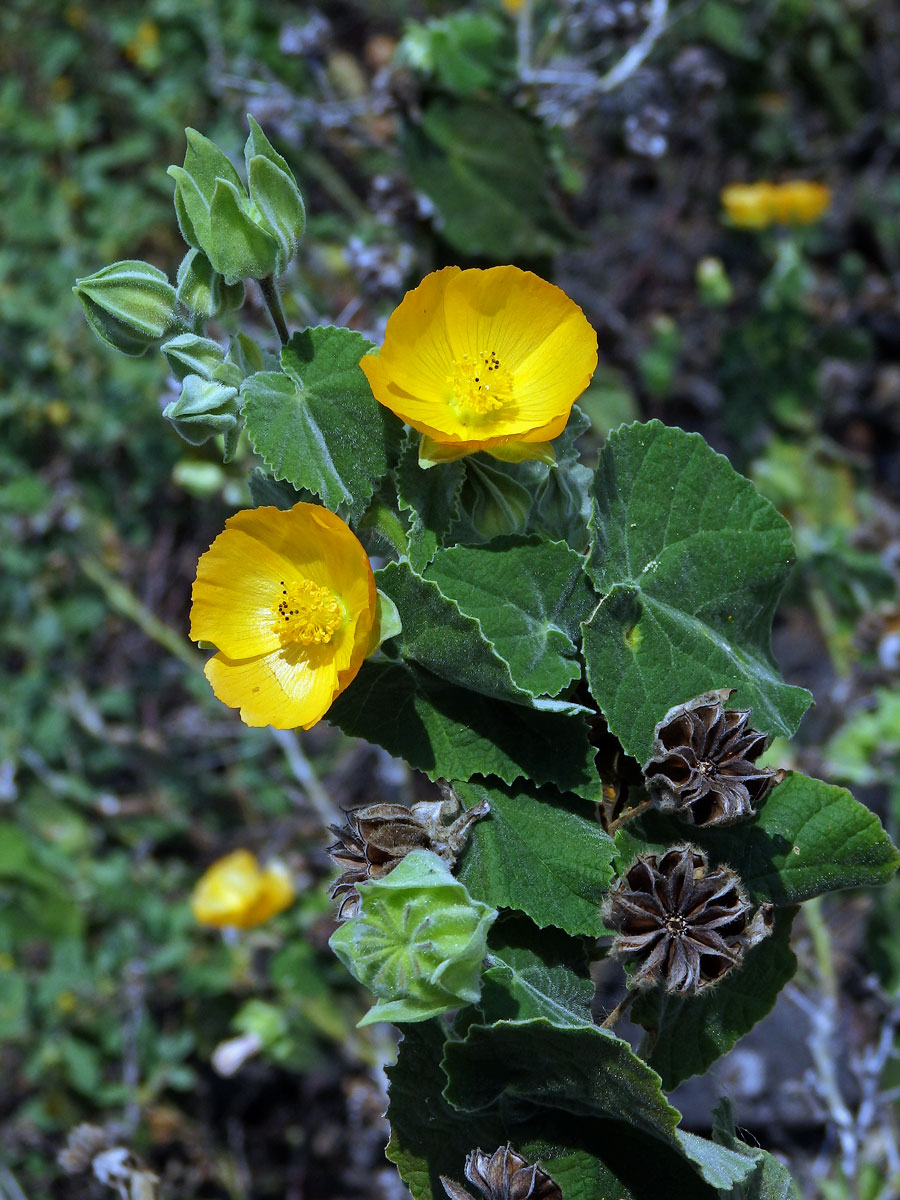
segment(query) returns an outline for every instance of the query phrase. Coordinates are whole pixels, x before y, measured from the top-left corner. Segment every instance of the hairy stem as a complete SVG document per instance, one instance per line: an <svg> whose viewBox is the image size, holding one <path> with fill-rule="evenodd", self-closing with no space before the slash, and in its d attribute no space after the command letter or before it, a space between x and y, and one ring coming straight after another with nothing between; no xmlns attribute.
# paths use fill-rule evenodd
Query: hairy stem
<svg viewBox="0 0 900 1200"><path fill-rule="evenodd" d="M286 345L289 340L289 333L280 295L274 277L270 275L259 280L259 285L262 296L270 315L282 345Z"/></svg>

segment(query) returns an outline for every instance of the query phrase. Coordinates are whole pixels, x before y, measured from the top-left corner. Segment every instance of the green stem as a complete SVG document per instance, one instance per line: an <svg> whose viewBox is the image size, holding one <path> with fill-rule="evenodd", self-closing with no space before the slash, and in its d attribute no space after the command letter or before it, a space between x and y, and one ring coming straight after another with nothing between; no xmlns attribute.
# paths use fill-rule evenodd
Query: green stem
<svg viewBox="0 0 900 1200"><path fill-rule="evenodd" d="M353 191L341 175L322 154L306 149L303 158L303 169L306 174L312 176L358 226L367 227L375 224L371 212Z"/></svg>
<svg viewBox="0 0 900 1200"><path fill-rule="evenodd" d="M111 608L132 621L149 637L191 669L202 670L203 661L200 655L190 647L183 637L164 623L123 584L96 559L81 558L79 565L84 574L102 590Z"/></svg>
<svg viewBox="0 0 900 1200"><path fill-rule="evenodd" d="M273 276L267 276L258 281L261 293L274 325L279 338L282 345L286 345L290 337L280 295Z"/></svg>

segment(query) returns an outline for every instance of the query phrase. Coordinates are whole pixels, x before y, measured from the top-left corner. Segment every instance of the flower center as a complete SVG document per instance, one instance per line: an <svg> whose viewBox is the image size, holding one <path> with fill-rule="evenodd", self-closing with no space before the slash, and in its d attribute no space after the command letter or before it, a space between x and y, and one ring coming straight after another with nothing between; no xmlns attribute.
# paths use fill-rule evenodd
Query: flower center
<svg viewBox="0 0 900 1200"><path fill-rule="evenodd" d="M503 367L495 350L481 352L474 357L465 354L455 365L455 370L448 380L451 393L450 406L464 417L483 416L502 407L512 398L513 380L509 371Z"/></svg>
<svg viewBox="0 0 900 1200"><path fill-rule="evenodd" d="M289 585L280 580L281 596L277 608L274 628L280 636L283 644L299 642L304 645L324 644L329 642L340 626L343 616L341 607L337 599L329 590L306 579Z"/></svg>

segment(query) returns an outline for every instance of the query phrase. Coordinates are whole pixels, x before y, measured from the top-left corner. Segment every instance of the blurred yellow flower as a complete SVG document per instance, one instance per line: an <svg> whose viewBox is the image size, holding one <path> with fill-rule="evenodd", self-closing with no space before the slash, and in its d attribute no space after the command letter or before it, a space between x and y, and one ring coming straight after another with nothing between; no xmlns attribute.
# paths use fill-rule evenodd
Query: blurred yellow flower
<svg viewBox="0 0 900 1200"><path fill-rule="evenodd" d="M597 363L597 337L580 308L559 288L515 266L499 266L484 270L449 267L431 274L406 295L389 319L381 352L364 356L361 363L376 399L424 436L420 456L423 462L451 459L482 450L507 460L554 457L548 443L564 430L573 403L588 385Z"/></svg>
<svg viewBox="0 0 900 1200"><path fill-rule="evenodd" d="M804 225L814 223L827 211L831 202L831 192L827 186L819 183L802 180L784 182L775 189L774 208L774 219L777 223Z"/></svg>
<svg viewBox="0 0 900 1200"><path fill-rule="evenodd" d="M244 510L227 519L225 529L199 561L191 611L191 639L212 643L219 652L206 663L205 672L217 697L228 706L240 709L241 719L250 726L270 725L282 729L313 726L354 678L366 656L376 614L376 585L365 549L344 522L322 507L301 502L286 512L273 507Z"/></svg>
<svg viewBox="0 0 900 1200"><path fill-rule="evenodd" d="M804 180L792 180L777 185L764 181L753 184L732 184L722 190L720 200L731 222L739 228L760 229L775 223L801 225L814 223L826 212L831 202L831 191L826 185Z"/></svg>
<svg viewBox="0 0 900 1200"><path fill-rule="evenodd" d="M290 873L281 862L271 862L261 869L255 854L241 848L214 862L201 877L193 889L190 902L193 914L198 923L218 928L229 927L245 929L258 925L287 908L295 900L296 893Z"/></svg>
<svg viewBox="0 0 900 1200"><path fill-rule="evenodd" d="M753 184L732 184L722 190L720 200L728 216L734 225L740 228L758 229L767 227L773 220L774 198L775 186L766 181Z"/></svg>

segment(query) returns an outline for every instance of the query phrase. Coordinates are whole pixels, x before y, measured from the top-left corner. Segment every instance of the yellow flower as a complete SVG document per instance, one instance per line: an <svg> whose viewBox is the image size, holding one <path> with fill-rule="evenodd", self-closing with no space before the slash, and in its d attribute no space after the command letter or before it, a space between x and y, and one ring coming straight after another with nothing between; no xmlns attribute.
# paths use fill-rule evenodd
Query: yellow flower
<svg viewBox="0 0 900 1200"><path fill-rule="evenodd" d="M225 529L200 559L193 594L190 637L213 644L219 652L206 663L205 672L217 697L228 706L240 709L241 719L250 726L272 725L281 729L313 726L354 678L366 656L376 614L376 586L366 551L346 524L323 507L300 502L286 512L270 506L242 511L227 520Z"/></svg>
<svg viewBox="0 0 900 1200"><path fill-rule="evenodd" d="M786 224L807 225L815 222L827 211L831 201L831 191L826 185L804 180L793 180L781 184L775 189L774 220L779 223Z"/></svg>
<svg viewBox="0 0 900 1200"><path fill-rule="evenodd" d="M193 914L198 923L218 928L229 927L245 929L258 925L287 908L295 900L296 893L290 873L282 862L271 862L261 869L256 856L248 850L240 849L218 860L209 867L194 887L190 902Z"/></svg>
<svg viewBox="0 0 900 1200"><path fill-rule="evenodd" d="M739 228L760 229L767 227L774 220L775 186L765 181L752 184L731 184L720 192L720 200L731 222Z"/></svg>
<svg viewBox="0 0 900 1200"><path fill-rule="evenodd" d="M430 274L403 299L388 321L381 354L364 356L361 363L376 399L424 436L420 457L425 461L455 458L483 449L503 459L553 458L547 443L563 431L575 400L587 388L597 363L597 337L580 308L557 287L512 265L483 270L448 267Z"/></svg>
<svg viewBox="0 0 900 1200"><path fill-rule="evenodd" d="M821 217L831 204L831 191L826 185L802 180L793 180L777 185L764 181L753 184L732 184L721 191L720 199L732 223L739 228L762 229L774 223L804 225L813 223Z"/></svg>

